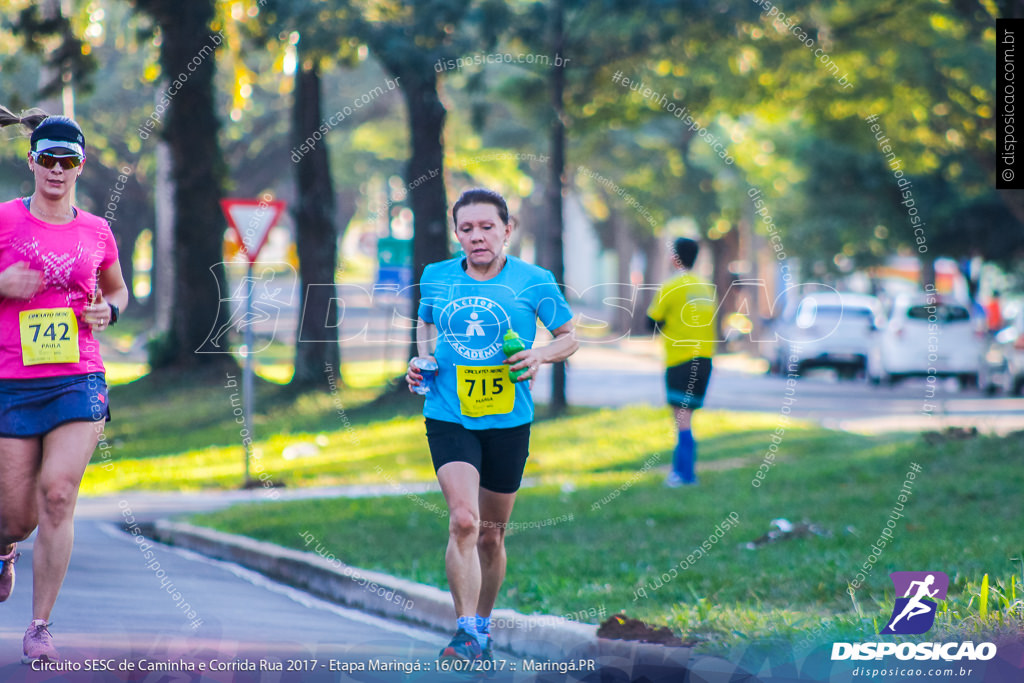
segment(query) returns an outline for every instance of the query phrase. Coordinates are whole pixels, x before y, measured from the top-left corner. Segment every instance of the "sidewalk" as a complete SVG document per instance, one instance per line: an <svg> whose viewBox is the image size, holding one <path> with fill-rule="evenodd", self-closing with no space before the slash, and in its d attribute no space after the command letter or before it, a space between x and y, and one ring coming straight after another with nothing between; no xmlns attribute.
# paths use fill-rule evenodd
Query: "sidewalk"
<svg viewBox="0 0 1024 683"><path fill-rule="evenodd" d="M307 551L294 550L240 536L166 519L170 516L219 509L239 503L268 500L262 490L188 494L135 493L79 500L79 517L108 521L119 518L120 505L129 505L145 534L162 543L241 566L283 584L346 607L402 623L421 625L445 635L449 634L455 617L449 592L379 572L350 566L326 553L318 554L312 538ZM499 652L541 663L593 662L600 668L615 669L629 676L627 680L678 681L689 673L693 680L721 683L755 680L734 664L720 658L697 655L688 648L598 638L595 624L584 624L551 615L525 615L505 608L493 611L492 633ZM390 485L325 487L310 489L279 489L280 500L391 495L437 490L436 482L418 485L404 484L401 491Z"/></svg>
<svg viewBox="0 0 1024 683"><path fill-rule="evenodd" d="M428 627L443 633L450 632L455 616L449 594L437 588L377 572L351 567L331 557L289 549L243 537L181 523L159 520L148 530L156 540L251 569L277 581L351 608ZM579 623L556 616L520 614L512 610L498 609L492 613L492 636L499 652L524 658L521 667L528 661L543 660L552 664L536 662L537 670L586 676L588 670L617 670L632 680L657 681L667 683L686 679L711 683L739 683L758 680L734 664L720 658L694 654L689 647L667 647L645 643L597 638L597 625Z"/></svg>

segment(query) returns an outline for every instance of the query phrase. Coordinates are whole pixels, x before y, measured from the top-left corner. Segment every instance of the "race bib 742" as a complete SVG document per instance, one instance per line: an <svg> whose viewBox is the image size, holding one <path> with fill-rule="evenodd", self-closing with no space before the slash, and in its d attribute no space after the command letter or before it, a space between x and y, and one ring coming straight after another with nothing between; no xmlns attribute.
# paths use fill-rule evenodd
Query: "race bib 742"
<svg viewBox="0 0 1024 683"><path fill-rule="evenodd" d="M72 309L66 308L25 310L19 313L19 326L22 354L22 361L24 366L53 363L78 363L80 359L77 319Z"/></svg>

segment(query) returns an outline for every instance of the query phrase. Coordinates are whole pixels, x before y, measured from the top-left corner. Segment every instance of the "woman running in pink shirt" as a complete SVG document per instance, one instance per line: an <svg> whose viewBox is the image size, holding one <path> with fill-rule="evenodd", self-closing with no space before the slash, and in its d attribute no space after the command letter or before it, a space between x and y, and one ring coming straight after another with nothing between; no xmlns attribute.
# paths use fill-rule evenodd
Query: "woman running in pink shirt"
<svg viewBox="0 0 1024 683"><path fill-rule="evenodd" d="M59 659L47 626L68 567L73 543L73 515L82 476L110 418L103 364L94 334L114 323L129 300L109 222L72 206L73 189L85 162L85 138L78 124L66 117L35 114L19 117L0 106L0 126L21 123L32 130L27 166L34 178L34 194L0 204L0 603L10 597L15 581L16 544L38 529L33 548L33 618L23 640L24 662Z"/></svg>

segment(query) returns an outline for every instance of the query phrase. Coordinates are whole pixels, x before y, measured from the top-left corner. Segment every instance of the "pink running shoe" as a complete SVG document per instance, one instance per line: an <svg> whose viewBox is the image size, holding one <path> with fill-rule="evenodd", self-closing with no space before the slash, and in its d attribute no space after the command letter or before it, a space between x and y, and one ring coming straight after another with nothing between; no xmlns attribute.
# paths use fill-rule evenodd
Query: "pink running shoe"
<svg viewBox="0 0 1024 683"><path fill-rule="evenodd" d="M0 602L6 601L13 591L15 581L14 564L20 556L16 551L16 544L13 544L10 553L6 555L0 555Z"/></svg>
<svg viewBox="0 0 1024 683"><path fill-rule="evenodd" d="M23 639L23 647L24 655L21 661L26 664L39 660L49 662L59 661L59 655L54 647L52 637L47 628L47 621L40 619L35 619L31 623Z"/></svg>

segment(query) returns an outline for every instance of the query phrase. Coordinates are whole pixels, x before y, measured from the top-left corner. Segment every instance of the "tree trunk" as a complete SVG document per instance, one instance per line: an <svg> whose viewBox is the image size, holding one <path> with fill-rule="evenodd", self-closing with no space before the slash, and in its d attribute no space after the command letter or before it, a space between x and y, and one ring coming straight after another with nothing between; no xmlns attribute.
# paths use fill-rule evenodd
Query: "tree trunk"
<svg viewBox="0 0 1024 683"><path fill-rule="evenodd" d="M154 208L153 264L151 274L152 292L150 298L154 302L155 316L154 326L157 334L165 334L170 330L173 307L174 257L174 217L173 184L170 175L170 157L166 142L159 141L156 148L156 158Z"/></svg>
<svg viewBox="0 0 1024 683"><path fill-rule="evenodd" d="M443 133L446 111L438 95L437 77L432 64L421 64L419 69L396 73L401 79L409 117L412 153L407 166L406 175L409 203L413 213L413 283L419 283L426 265L449 258L448 238L447 201L443 170ZM419 285L413 287L411 319L416 320L420 296ZM417 355L415 326L411 334L410 357Z"/></svg>
<svg viewBox="0 0 1024 683"><path fill-rule="evenodd" d="M564 286L563 219L563 190L565 179L566 153L566 137L564 103L565 79L565 66L563 61L551 68L550 92L552 108L552 116L550 130L551 157L550 176L547 191L549 222L544 233L545 238L538 247L538 260L545 260L541 264L553 273L555 281ZM566 395L566 370L564 361L553 364L550 410L553 416L564 414L568 406ZM562 56L565 42L564 25L564 9L562 0L554 0L552 8L551 41L551 51L553 55Z"/></svg>
<svg viewBox="0 0 1024 683"><path fill-rule="evenodd" d="M324 136L296 163L297 198L296 217L296 244L299 261L299 319L296 337L295 368L290 388L305 389L324 386L325 373L339 374L340 355L337 322L337 307L331 305L336 289L324 285L334 284L337 259L337 235L334 224L335 199L330 175L327 142ZM293 114L294 148L298 146L321 125L321 82L318 59L303 60L300 51Z"/></svg>
<svg viewBox="0 0 1024 683"><path fill-rule="evenodd" d="M612 210L609 218L612 224L614 250L616 254L616 264L617 296L624 301L633 300L633 287L631 279L631 264L634 246L630 227L617 210ZM624 335L633 328L634 319L637 313L635 309L631 311L620 305L616 312L615 331L617 335Z"/></svg>
<svg viewBox="0 0 1024 683"><path fill-rule="evenodd" d="M222 259L222 246L225 224L220 205L225 168L218 143L219 123L214 99L215 49L224 40L209 27L214 17L214 0L198 0L185 4L172 0L137 0L138 6L151 14L159 26L162 34L160 61L163 72L169 79L186 72L190 75L166 105L158 103L155 112L166 115L162 137L169 147L174 188L174 226L175 244L188 246L174 250L174 301L166 347L156 360L161 367L183 368L234 364L232 357L206 342L215 326L229 320L230 311L221 298L226 290L226 279Z"/></svg>
<svg viewBox="0 0 1024 683"><path fill-rule="evenodd" d="M727 315L735 309L735 301L736 293L731 287L734 277L728 266L739 257L739 232L735 225L718 239L710 241L713 260L713 280L716 298L719 303L715 323L719 340L725 340L726 327L725 322Z"/></svg>
<svg viewBox="0 0 1024 683"><path fill-rule="evenodd" d="M632 328L631 332L640 338L649 337L646 312L650 306L657 292L657 286L667 278L668 273L667 266L668 258L663 247L664 242L661 235L647 235L642 239L641 248L645 256L643 287L636 293Z"/></svg>
<svg viewBox="0 0 1024 683"><path fill-rule="evenodd" d="M935 259L925 254L920 256L920 284L922 288L934 288L936 284L936 280Z"/></svg>
<svg viewBox="0 0 1024 683"><path fill-rule="evenodd" d="M341 243L347 231L348 226L356 214L359 200L361 195L358 190L351 188L343 188L336 193L336 209L334 218L338 243Z"/></svg>

